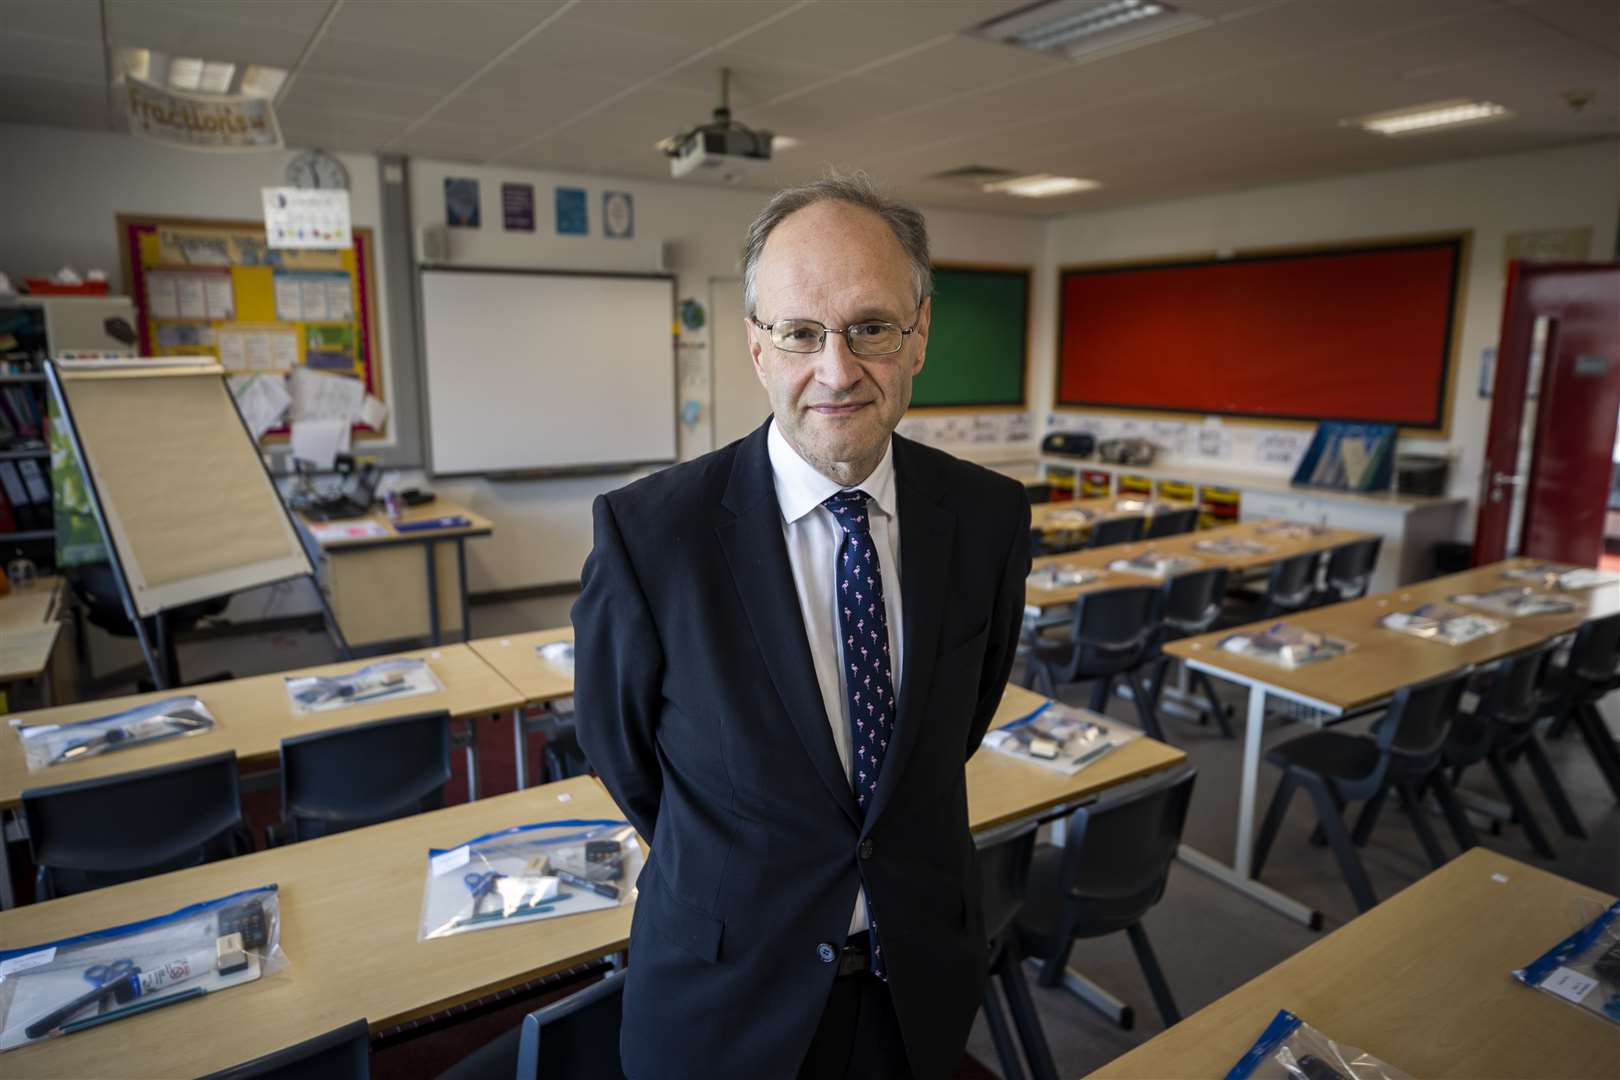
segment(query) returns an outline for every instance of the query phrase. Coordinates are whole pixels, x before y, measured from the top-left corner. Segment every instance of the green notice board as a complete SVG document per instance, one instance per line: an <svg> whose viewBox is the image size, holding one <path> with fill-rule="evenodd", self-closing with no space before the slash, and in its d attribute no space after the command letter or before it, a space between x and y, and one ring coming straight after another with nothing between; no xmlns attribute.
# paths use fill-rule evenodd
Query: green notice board
<svg viewBox="0 0 1620 1080"><path fill-rule="evenodd" d="M1027 268L985 268L935 265L933 308L925 366L914 382L912 407L965 406L1016 406L1024 404L1031 275Z"/></svg>

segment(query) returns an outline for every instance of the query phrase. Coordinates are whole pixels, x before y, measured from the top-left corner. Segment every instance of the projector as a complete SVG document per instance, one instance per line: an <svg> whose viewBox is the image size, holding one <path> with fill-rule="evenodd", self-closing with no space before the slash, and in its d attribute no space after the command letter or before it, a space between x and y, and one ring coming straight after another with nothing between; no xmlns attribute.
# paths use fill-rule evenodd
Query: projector
<svg viewBox="0 0 1620 1080"><path fill-rule="evenodd" d="M674 179L689 178L734 183L767 166L771 159L773 136L772 132L752 129L732 119L729 107L729 69L721 69L721 104L714 109L711 121L660 141L659 148L670 158L671 174Z"/></svg>

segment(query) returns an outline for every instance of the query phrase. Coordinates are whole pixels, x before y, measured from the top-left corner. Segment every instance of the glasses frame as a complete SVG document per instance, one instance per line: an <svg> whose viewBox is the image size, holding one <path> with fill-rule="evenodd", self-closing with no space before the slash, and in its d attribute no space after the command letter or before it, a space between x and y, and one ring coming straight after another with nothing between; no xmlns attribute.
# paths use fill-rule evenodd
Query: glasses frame
<svg viewBox="0 0 1620 1080"><path fill-rule="evenodd" d="M904 349L908 337L917 331L923 302L919 302L911 327L902 327L884 320L863 320L842 328L828 327L812 319L780 319L770 324L764 324L753 313L748 316L749 321L758 329L770 335L775 326L784 322L801 322L821 326L822 331L820 339L815 348L803 351L786 349L771 339L772 347L790 355L814 355L824 351L828 336L835 333L843 337L851 355L868 358L895 355ZM893 350L877 353L857 351L849 332L855 325L870 325L875 324L897 327L901 335L899 344Z"/></svg>

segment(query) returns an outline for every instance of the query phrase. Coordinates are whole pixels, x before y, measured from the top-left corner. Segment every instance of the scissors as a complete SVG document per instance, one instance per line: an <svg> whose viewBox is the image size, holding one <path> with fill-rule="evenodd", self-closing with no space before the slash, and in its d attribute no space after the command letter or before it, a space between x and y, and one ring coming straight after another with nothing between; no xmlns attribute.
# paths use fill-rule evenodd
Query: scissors
<svg viewBox="0 0 1620 1080"><path fill-rule="evenodd" d="M491 870L486 872L470 872L464 876L464 882L471 892L473 899L473 915L479 914L485 899L496 893L496 883L507 876L499 872Z"/></svg>
<svg viewBox="0 0 1620 1080"><path fill-rule="evenodd" d="M86 969L82 977L93 986L106 986L137 972L132 960L127 958L115 961L109 964L95 964Z"/></svg>

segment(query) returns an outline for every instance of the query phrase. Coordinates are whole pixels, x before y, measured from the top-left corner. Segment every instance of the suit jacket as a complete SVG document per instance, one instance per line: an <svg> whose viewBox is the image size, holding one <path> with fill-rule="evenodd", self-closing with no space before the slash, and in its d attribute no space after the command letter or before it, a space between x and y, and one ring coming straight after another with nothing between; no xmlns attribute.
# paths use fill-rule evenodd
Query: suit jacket
<svg viewBox="0 0 1620 1080"><path fill-rule="evenodd" d="M919 1077L949 1076L958 1064L988 974L977 862L968 828L964 768L996 710L1014 658L1029 567L1029 508L1022 484L895 435L904 645L895 732L864 821L836 751L795 593L763 426L737 443L600 497L594 505L595 541L574 611L577 733L592 765L650 848L633 919L622 1043L626 1070L632 1077L793 1077L810 1043L836 973L823 945L841 949L858 889L864 884L881 932L889 984L912 1066Z"/></svg>

